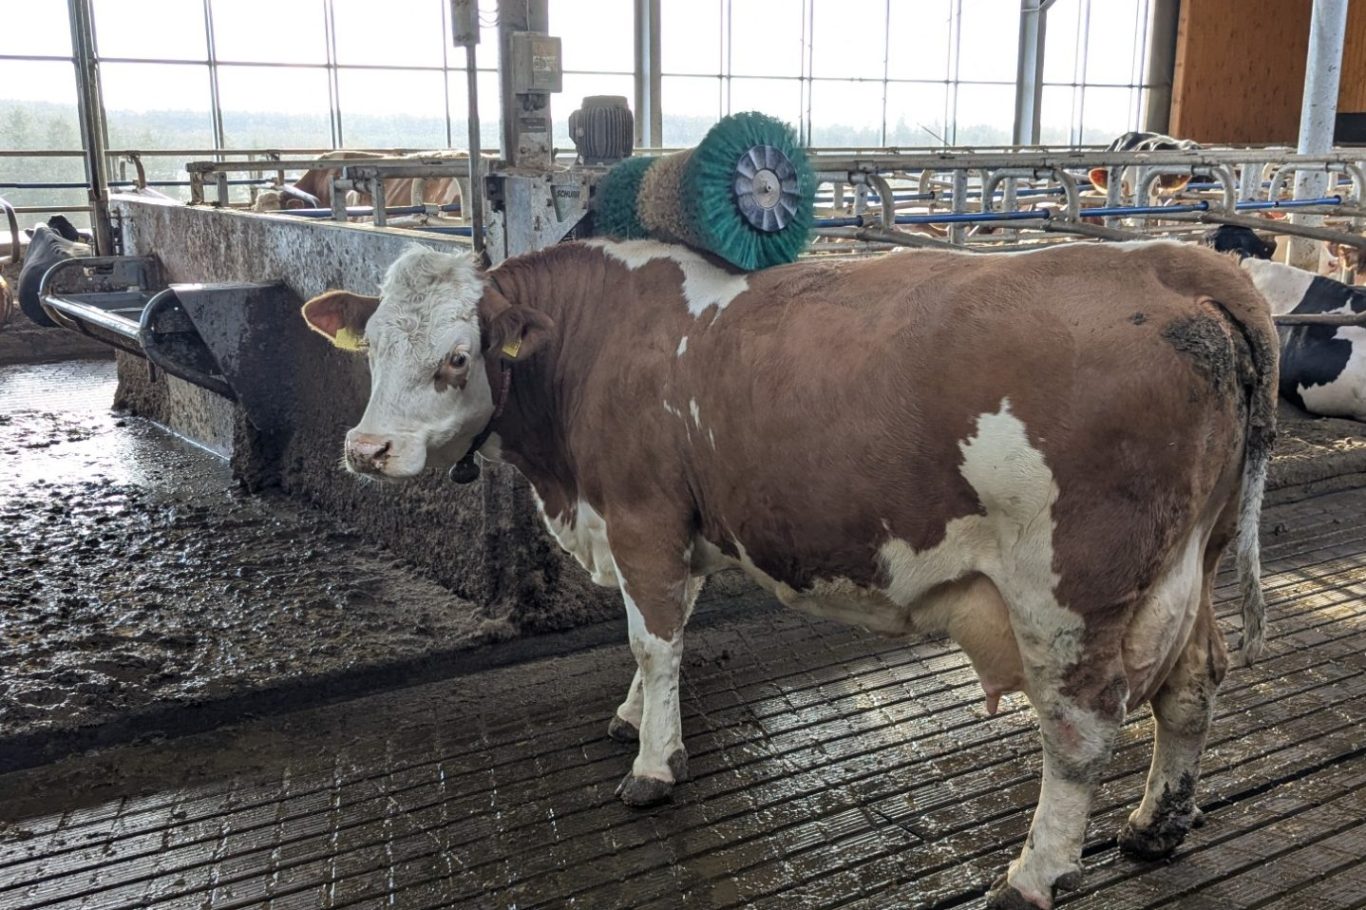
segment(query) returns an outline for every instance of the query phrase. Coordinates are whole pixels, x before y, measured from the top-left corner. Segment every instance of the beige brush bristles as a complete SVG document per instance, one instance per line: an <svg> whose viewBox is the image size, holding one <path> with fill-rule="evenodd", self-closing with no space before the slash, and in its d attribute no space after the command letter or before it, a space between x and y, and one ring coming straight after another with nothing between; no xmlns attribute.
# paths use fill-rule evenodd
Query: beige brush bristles
<svg viewBox="0 0 1366 910"><path fill-rule="evenodd" d="M703 247L701 240L691 227L686 215L687 197L683 182L691 152L688 150L660 157L646 172L641 181L637 204L637 213L641 222L653 236L666 241Z"/></svg>

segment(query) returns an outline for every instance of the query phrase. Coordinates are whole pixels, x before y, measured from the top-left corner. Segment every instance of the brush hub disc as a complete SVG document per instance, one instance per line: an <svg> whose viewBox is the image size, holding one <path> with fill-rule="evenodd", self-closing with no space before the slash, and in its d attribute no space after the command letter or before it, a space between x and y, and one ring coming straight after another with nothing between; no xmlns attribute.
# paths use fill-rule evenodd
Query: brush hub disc
<svg viewBox="0 0 1366 910"><path fill-rule="evenodd" d="M781 182L773 170L765 168L758 171L754 177L752 183L755 200L759 206L765 209L770 209L777 205L781 196Z"/></svg>
<svg viewBox="0 0 1366 910"><path fill-rule="evenodd" d="M796 167L781 149L768 145L756 145L745 151L737 161L734 188L737 204L742 215L751 226L761 231L772 233L783 230L797 210L799 202Z"/></svg>

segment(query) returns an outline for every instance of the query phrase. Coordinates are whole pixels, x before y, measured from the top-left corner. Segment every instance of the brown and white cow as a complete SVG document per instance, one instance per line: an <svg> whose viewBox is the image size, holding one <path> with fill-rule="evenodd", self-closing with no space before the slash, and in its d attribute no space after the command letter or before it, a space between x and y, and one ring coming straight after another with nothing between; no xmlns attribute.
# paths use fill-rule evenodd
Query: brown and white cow
<svg viewBox="0 0 1366 910"><path fill-rule="evenodd" d="M262 212L318 208L330 208L332 204L332 179L341 175L341 167L307 169L297 180L290 184L260 191L253 205L253 210ZM451 177L396 177L384 179L386 206L402 206L427 204L444 205L461 201L467 180ZM382 153L352 150L338 150L320 155L319 159L353 162L393 157ZM469 154L462 150L441 150L404 156L425 159L466 160ZM346 204L350 206L373 205L373 198L369 193L347 192Z"/></svg>
<svg viewBox="0 0 1366 910"><path fill-rule="evenodd" d="M1198 764L1228 657L1210 602L1217 562L1235 536L1244 607L1243 659L1251 663L1263 643L1257 520L1274 427L1276 338L1266 305L1234 263L1207 250L1167 243L1071 246L1012 256L916 251L851 262L802 262L751 274L734 273L691 251L650 241L568 243L479 271L470 257L413 249L390 266L377 299L336 290L307 302L303 314L316 331L368 353L373 393L361 421L345 438L345 464L359 474L402 479L458 460L471 449L515 466L533 485L552 533L601 583L621 589L638 672L608 729L613 738L639 741L638 755L617 794L631 806L659 802L687 775L677 692L684 628L705 575L738 565L788 605L892 635L947 633L967 652L993 709L1002 692L1024 691L1040 717L1044 755L1042 793L1027 843L991 896L992 907L1051 907L1055 887L1076 881L1091 797L1125 713L1149 700L1158 725L1147 791L1119 837L1127 851L1147 858L1171 853L1193 822Z"/></svg>

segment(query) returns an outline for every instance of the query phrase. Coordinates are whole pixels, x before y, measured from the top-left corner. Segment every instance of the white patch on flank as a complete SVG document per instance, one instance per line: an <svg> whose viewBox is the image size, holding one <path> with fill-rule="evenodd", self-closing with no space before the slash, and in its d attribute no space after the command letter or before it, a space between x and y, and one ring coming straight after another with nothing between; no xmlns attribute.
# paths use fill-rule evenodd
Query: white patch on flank
<svg viewBox="0 0 1366 910"><path fill-rule="evenodd" d="M1060 665L1074 664L1081 655L1083 622L1078 614L1058 604L1054 594L1059 578L1053 569L1053 507L1059 495L1058 486L1041 453L1030 444L1024 424L1010 412L1008 400L1003 400L1000 412L978 416L977 434L960 443L963 459L961 473L975 491L986 514L964 516L950 521L940 545L918 552L902 539L890 539L878 551L888 583L885 594L897 604L912 606L935 586L977 571L991 579L1014 608L1009 615L1020 642L1047 651Z"/></svg>
<svg viewBox="0 0 1366 910"><path fill-rule="evenodd" d="M601 515L585 502L579 502L571 506L574 510L572 524L566 515L550 516L546 511L543 503L537 495L536 501L546 525L563 549L572 555L590 574L594 583L606 587L617 587L618 583L615 565L608 540L605 522Z"/></svg>
<svg viewBox="0 0 1366 910"><path fill-rule="evenodd" d="M685 334L680 341L677 349L676 356L680 357L685 353L687 349L688 338Z"/></svg>
<svg viewBox="0 0 1366 910"><path fill-rule="evenodd" d="M695 399L690 399L690 412L694 423L700 430L700 414L698 405Z"/></svg>
<svg viewBox="0 0 1366 910"><path fill-rule="evenodd" d="M666 412L678 418L683 419L684 416L681 411L673 407L666 401L663 402L663 407Z"/></svg>
<svg viewBox="0 0 1366 910"><path fill-rule="evenodd" d="M818 579L802 592L766 573L754 563L741 540L731 537L739 557L726 563L735 564L784 603L807 612L887 634L951 634L977 666L990 704L1002 694L1022 687L1020 657L1012 619L1000 592L1009 591L1029 616L1014 623L1035 640L1051 642L1060 661L1075 661L1081 648L1082 618L1057 604L1053 592L1059 577L1052 571L1052 509L1059 491L1041 453L1030 445L1023 424L1011 414L1005 400L999 413L980 415L977 434L959 444L964 458L962 473L976 491L987 513L951 520L943 541L936 547L917 552L904 540L889 538L878 553L888 585L880 590L864 588L845 578ZM882 519L890 537L891 523Z"/></svg>
<svg viewBox="0 0 1366 910"><path fill-rule="evenodd" d="M1273 315L1284 315L1290 313L1303 299L1310 285L1316 276L1311 272L1276 262L1249 257L1241 261L1241 266L1248 274L1257 290L1269 302Z"/></svg>
<svg viewBox="0 0 1366 910"><path fill-rule="evenodd" d="M716 450L716 446L714 434L714 430L710 429L708 431L708 438L711 446L714 451Z"/></svg>
<svg viewBox="0 0 1366 910"><path fill-rule="evenodd" d="M683 293L690 314L696 318L712 307L722 310L738 296L748 290L748 275L729 272L712 264L695 252L685 247L650 240L612 241L598 239L587 243L598 248L633 271L656 259L667 259L678 265L683 275Z"/></svg>

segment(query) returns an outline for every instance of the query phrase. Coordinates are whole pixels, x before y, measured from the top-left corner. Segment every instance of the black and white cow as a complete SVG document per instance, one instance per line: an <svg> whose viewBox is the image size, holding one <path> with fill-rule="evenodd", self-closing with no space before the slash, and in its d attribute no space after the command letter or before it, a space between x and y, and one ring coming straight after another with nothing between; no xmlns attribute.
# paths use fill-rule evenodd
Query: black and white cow
<svg viewBox="0 0 1366 910"><path fill-rule="evenodd" d="M1277 250L1278 245L1274 238L1265 237L1246 227L1231 225L1221 225L1205 233L1203 240L1205 245L1220 253L1236 253L1241 260L1250 257L1260 259L1271 259Z"/></svg>
<svg viewBox="0 0 1366 910"><path fill-rule="evenodd" d="M1313 415L1366 420L1366 328L1304 325L1289 325L1280 327L1281 351L1280 396ZM1218 251L1236 254L1275 315L1300 314L1360 313L1366 310L1366 290L1294 267L1269 261L1278 246L1274 239L1265 238L1246 227L1225 225L1204 234L1204 244Z"/></svg>
<svg viewBox="0 0 1366 910"><path fill-rule="evenodd" d="M36 325L52 327L56 324L43 309L39 297L39 289L44 274L56 263L65 259L93 255L90 244L81 241L79 232L62 216L54 216L47 225L39 224L33 229L20 275L18 287L18 296L21 309Z"/></svg>
<svg viewBox="0 0 1366 910"><path fill-rule="evenodd" d="M1355 326L1289 325L1280 327L1281 349L1280 395L1312 414L1366 421L1366 328ZM1276 315L1295 314L1366 313L1366 288L1355 287L1284 264L1248 256L1241 263Z"/></svg>
<svg viewBox="0 0 1366 910"><path fill-rule="evenodd" d="M1113 140L1107 147L1106 151L1113 152L1185 151L1198 150L1201 145L1191 140L1179 139L1160 133L1144 131L1130 131ZM1192 179L1193 174L1161 174L1157 181L1158 192L1162 194L1172 194L1184 189ZM1109 168L1097 167L1088 170L1088 177L1096 190L1104 192L1108 189L1111 172ZM1131 192L1126 184L1125 193Z"/></svg>

